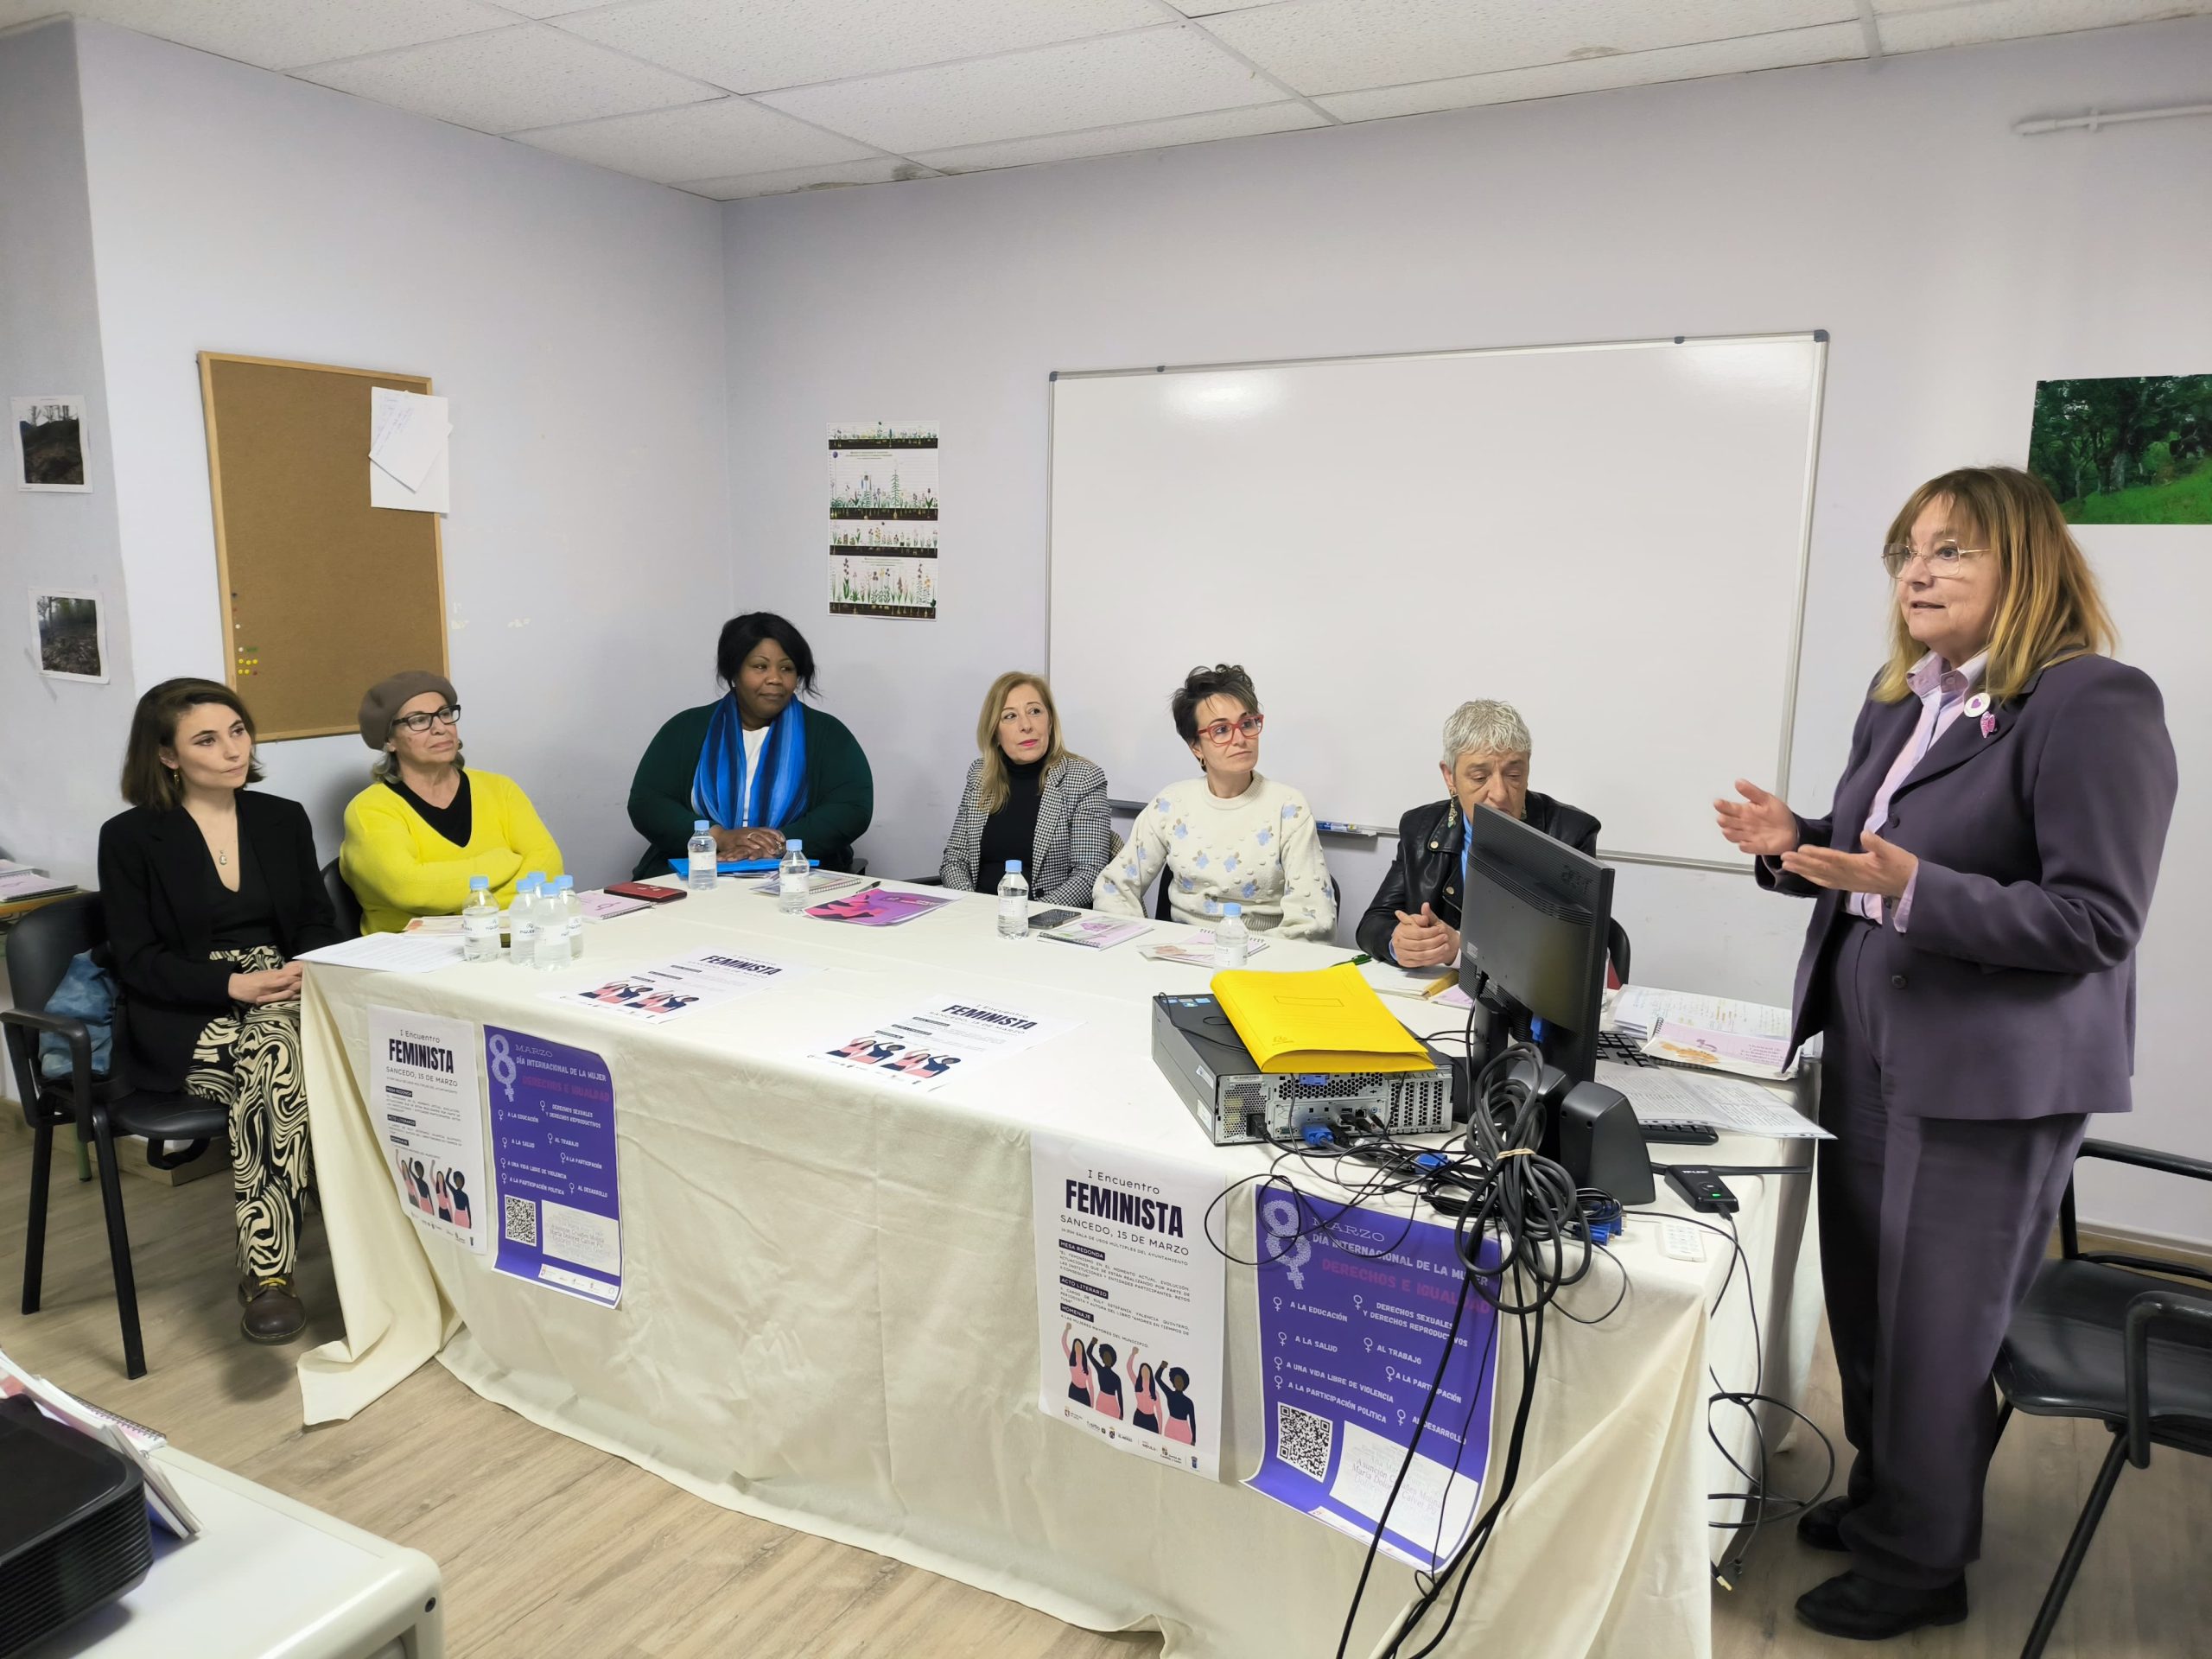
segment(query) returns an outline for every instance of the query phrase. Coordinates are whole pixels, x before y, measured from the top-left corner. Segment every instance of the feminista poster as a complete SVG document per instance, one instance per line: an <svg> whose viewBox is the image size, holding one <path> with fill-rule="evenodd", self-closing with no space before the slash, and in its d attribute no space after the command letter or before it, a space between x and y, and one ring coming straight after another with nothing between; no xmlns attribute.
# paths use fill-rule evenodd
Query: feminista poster
<svg viewBox="0 0 2212 1659"><path fill-rule="evenodd" d="M1211 1479L1217 1478L1222 1388L1224 1259L1207 1240L1204 1219L1224 1185L1215 1172L1087 1141L1038 1132L1032 1134L1034 1242L1039 1292L1039 1406L1045 1414L1118 1450Z"/></svg>
<svg viewBox="0 0 2212 1659"><path fill-rule="evenodd" d="M474 1026L471 1021L372 1005L367 1011L371 1095L380 1135L404 1209L421 1228L454 1237L480 1254L488 1247L480 1213L485 1194L483 1110L479 1094Z"/></svg>

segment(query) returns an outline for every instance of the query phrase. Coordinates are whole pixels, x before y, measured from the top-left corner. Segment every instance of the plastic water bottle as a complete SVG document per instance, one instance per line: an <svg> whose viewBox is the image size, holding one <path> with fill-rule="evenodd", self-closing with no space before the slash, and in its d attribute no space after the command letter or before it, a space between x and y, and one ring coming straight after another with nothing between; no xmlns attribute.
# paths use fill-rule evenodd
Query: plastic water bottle
<svg viewBox="0 0 2212 1659"><path fill-rule="evenodd" d="M712 891L716 885L718 858L716 845L708 820L696 820L694 826L694 832L687 845L688 863L686 886L692 892Z"/></svg>
<svg viewBox="0 0 2212 1659"><path fill-rule="evenodd" d="M1029 931L1029 886L1023 874L1020 860L1009 860L997 890L997 932L1003 938L1025 938Z"/></svg>
<svg viewBox="0 0 2212 1659"><path fill-rule="evenodd" d="M529 873L518 884L509 909L508 929L510 943L510 960L516 965L534 966L541 918L541 894L544 878L541 873Z"/></svg>
<svg viewBox="0 0 2212 1659"><path fill-rule="evenodd" d="M1230 902L1223 905L1220 920L1214 928L1213 965L1217 969L1236 969L1243 968L1246 961L1249 934L1242 918L1241 903Z"/></svg>
<svg viewBox="0 0 2212 1659"><path fill-rule="evenodd" d="M550 880L543 891L540 901L539 931L534 966L548 971L567 968L574 960L580 941L572 935L571 928L581 933L582 911L574 895L572 879L565 875Z"/></svg>
<svg viewBox="0 0 2212 1659"><path fill-rule="evenodd" d="M808 906L810 889L810 865L804 853L802 840L788 840L779 866L778 905L781 913L793 914L802 912Z"/></svg>
<svg viewBox="0 0 2212 1659"><path fill-rule="evenodd" d="M581 959L584 950L584 911L575 893L573 876L563 874L558 880L569 948L569 960L572 963Z"/></svg>
<svg viewBox="0 0 2212 1659"><path fill-rule="evenodd" d="M470 877L468 897L461 911L465 960L471 962L495 961L499 957L501 946L499 910L490 892L488 876L478 875Z"/></svg>

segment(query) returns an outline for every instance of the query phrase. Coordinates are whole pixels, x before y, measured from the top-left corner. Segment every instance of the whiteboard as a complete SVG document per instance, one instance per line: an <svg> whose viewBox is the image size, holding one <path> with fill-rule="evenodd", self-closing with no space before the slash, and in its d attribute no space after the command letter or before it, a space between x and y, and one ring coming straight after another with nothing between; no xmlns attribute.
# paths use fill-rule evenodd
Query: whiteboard
<svg viewBox="0 0 2212 1659"><path fill-rule="evenodd" d="M1805 334L1054 374L1051 389L1049 670L1068 743L1104 767L1115 798L1136 800L1198 768L1170 721L1167 699L1192 666L1228 660L1250 671L1266 714L1260 769L1303 791L1319 819L1392 832L1405 810L1445 793L1438 769L1443 721L1465 699L1498 697L1521 710L1535 739L1531 786L1598 815L1606 855L1743 869L1717 839L1709 802L1740 774L1785 792L1827 336Z"/></svg>

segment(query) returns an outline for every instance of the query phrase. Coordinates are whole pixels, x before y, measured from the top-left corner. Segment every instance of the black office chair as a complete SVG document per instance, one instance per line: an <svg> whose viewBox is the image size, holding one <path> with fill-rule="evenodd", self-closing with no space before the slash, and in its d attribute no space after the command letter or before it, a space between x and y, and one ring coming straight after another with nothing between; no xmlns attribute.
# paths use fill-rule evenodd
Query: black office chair
<svg viewBox="0 0 2212 1659"><path fill-rule="evenodd" d="M92 1069L90 1037L80 1020L42 1012L76 955L105 945L106 934L100 896L95 893L67 897L24 917L6 938L7 970L16 1007L0 1012L25 1117L33 1133L33 1157L22 1308L29 1316L40 1306L52 1146L54 1128L70 1123L96 1153L128 1377L142 1377L146 1370L114 1137L136 1134L146 1137L150 1163L172 1169L195 1158L226 1131L226 1109L190 1096L132 1090L125 1076L124 1008L118 1001L111 1076L97 1077ZM64 1038L71 1049L72 1071L67 1084L43 1079L38 1066L38 1035L49 1031ZM167 1144L189 1143L179 1153L162 1150Z"/></svg>
<svg viewBox="0 0 2212 1659"><path fill-rule="evenodd" d="M361 933L363 910L359 899L341 875L339 861L334 860L321 868L321 877L332 905L339 931L342 938L357 938Z"/></svg>
<svg viewBox="0 0 2212 1659"><path fill-rule="evenodd" d="M2153 1444L2212 1457L2212 1295L2183 1289L2168 1274L2212 1283L2212 1273L2175 1262L2113 1253L2083 1253L2080 1249L2071 1179L2059 1211L2063 1256L2044 1263L2009 1328L1994 1374L2005 1403L1999 1432L2015 1408L2029 1414L2099 1420L2109 1427L2113 1438L2022 1652L2024 1659L2040 1659L2126 1462L2146 1467ZM2212 1182L2212 1163L2092 1139L2077 1154Z"/></svg>
<svg viewBox="0 0 2212 1659"><path fill-rule="evenodd" d="M1607 937L1607 954L1612 970L1620 982L1624 985L1630 983L1630 940L1618 920L1609 918Z"/></svg>

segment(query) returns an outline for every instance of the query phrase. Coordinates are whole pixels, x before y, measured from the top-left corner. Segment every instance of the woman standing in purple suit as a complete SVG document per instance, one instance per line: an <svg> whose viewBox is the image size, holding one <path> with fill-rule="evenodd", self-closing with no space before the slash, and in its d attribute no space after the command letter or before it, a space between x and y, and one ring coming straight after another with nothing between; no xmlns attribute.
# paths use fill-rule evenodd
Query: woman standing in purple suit
<svg viewBox="0 0 2212 1659"><path fill-rule="evenodd" d="M1998 467L1951 472L1916 489L1892 524L1882 556L1896 592L1890 655L1861 711L1830 817L1809 820L1747 781L1717 807L1722 835L1755 859L1761 887L1817 899L1796 977L1792 1047L1825 1031L1820 1165L1820 1234L1827 1302L1853 1459L1847 1492L1800 1519L1806 1543L1848 1554L1852 1568L1798 1599L1800 1618L1827 1634L1875 1640L1967 1617L1965 1568L1977 1555L1997 1413L1990 1374L2008 1325L2040 1262L2089 1114L2129 1109L2137 947L2150 906L2177 789L2177 766L2155 683L2108 656L2114 633L2089 569L2048 490L2026 474Z"/></svg>

